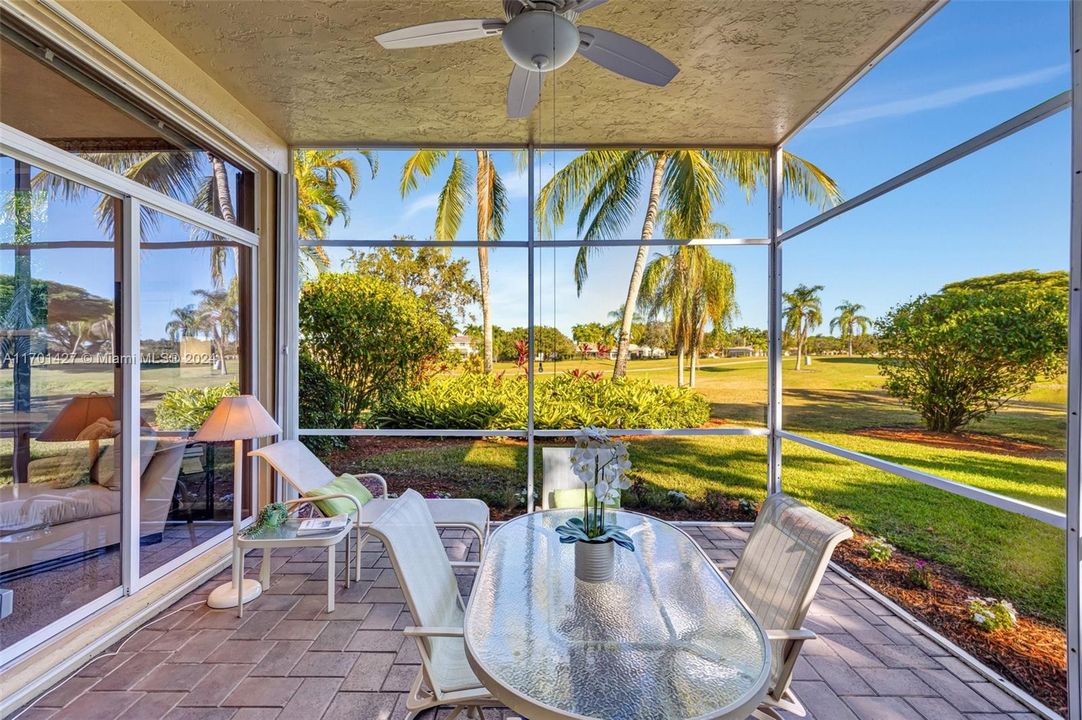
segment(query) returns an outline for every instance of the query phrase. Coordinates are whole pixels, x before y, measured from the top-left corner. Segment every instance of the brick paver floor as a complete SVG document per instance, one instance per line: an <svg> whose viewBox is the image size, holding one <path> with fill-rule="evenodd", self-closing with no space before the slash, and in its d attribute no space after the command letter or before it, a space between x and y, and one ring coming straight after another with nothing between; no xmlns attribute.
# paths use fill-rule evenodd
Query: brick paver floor
<svg viewBox="0 0 1082 720"><path fill-rule="evenodd" d="M226 577L226 572L194 592L149 625L129 636L114 655L100 657L29 707L19 720L205 719L210 720L399 720L405 717L405 693L420 661L413 646L400 631L411 622L388 559L374 542L364 552L362 581L347 589L339 583L335 613L325 613L325 567L319 547L276 553L271 588L249 606L242 620L232 611L214 611L202 603L209 591ZM838 574L829 572L806 623L820 638L806 645L792 687L816 720L1038 720L1025 707ZM742 549L747 531L731 526L690 526L686 529L716 562L732 561ZM451 560L476 560L476 549L460 530L442 533ZM512 718L513 712L486 710L486 718ZM473 576L467 570L458 576L466 593Z"/></svg>

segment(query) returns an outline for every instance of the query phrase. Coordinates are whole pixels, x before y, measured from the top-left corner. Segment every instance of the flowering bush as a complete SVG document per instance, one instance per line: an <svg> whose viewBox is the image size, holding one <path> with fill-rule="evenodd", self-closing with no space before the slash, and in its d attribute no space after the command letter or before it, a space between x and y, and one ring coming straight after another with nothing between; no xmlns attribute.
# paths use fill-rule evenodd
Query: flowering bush
<svg viewBox="0 0 1082 720"><path fill-rule="evenodd" d="M1017 614L1011 603L1005 600L1000 600L993 598L982 598L970 597L968 601L968 610L971 620L982 629L989 632L1014 628L1017 623Z"/></svg>
<svg viewBox="0 0 1082 720"><path fill-rule="evenodd" d="M571 452L572 470L584 484L583 518L572 518L557 528L562 543L586 542L599 543L611 541L630 550L634 550L633 540L618 526L605 526L605 505L615 503L620 497L620 492L631 487L626 475L631 466L626 445L621 441L609 438L606 430L594 427L584 427L577 433L575 446Z"/></svg>
<svg viewBox="0 0 1082 720"><path fill-rule="evenodd" d="M891 559L895 548L884 538L880 536L869 541L866 546L869 558L876 562L885 562Z"/></svg>
<svg viewBox="0 0 1082 720"><path fill-rule="evenodd" d="M916 560L910 567L908 571L908 579L915 586L923 588L930 588L931 584L931 572L926 561L922 560Z"/></svg>

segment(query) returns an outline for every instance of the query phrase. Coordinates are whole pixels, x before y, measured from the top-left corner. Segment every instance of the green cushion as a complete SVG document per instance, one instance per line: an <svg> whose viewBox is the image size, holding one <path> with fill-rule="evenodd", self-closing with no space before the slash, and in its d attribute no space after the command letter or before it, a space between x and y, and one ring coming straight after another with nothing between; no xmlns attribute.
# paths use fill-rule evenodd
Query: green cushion
<svg viewBox="0 0 1082 720"><path fill-rule="evenodd" d="M552 491L551 507L558 509L583 508L584 500L584 489L560 489ZM618 498L614 501L607 502L607 507L613 508L617 508L621 507L620 499ZM594 494L593 490L586 489L585 494L591 504L594 502Z"/></svg>
<svg viewBox="0 0 1082 720"><path fill-rule="evenodd" d="M305 492L303 497L314 498L331 494L345 494L354 497L363 505L374 497L371 493L354 475L344 473L334 480L318 488ZM356 506L349 500L345 498L333 498L325 500L314 500L314 504L325 517L331 517L337 515L350 515L356 512Z"/></svg>

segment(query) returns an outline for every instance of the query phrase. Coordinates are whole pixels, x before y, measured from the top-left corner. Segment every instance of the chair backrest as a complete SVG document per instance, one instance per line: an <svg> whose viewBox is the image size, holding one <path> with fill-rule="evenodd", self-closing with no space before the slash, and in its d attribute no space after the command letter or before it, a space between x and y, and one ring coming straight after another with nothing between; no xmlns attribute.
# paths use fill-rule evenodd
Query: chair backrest
<svg viewBox="0 0 1082 720"><path fill-rule="evenodd" d="M414 490L407 490L370 526L369 532L384 543L414 619L417 625L431 627L461 627L464 614L459 603L458 585L451 565L431 515L422 496Z"/></svg>
<svg viewBox="0 0 1082 720"><path fill-rule="evenodd" d="M571 448L561 447L543 447L542 451L543 465L541 504L543 510L554 508L553 493L558 490L571 489L582 489L583 485L581 480L572 472L571 455Z"/></svg>
<svg viewBox="0 0 1082 720"><path fill-rule="evenodd" d="M766 629L799 629L802 625L836 545L843 540L852 537L852 531L844 525L798 502L789 496L779 493L765 500L739 561L731 577L731 584ZM776 660L781 660L780 653L776 652ZM775 671L781 669L775 662Z"/></svg>
<svg viewBox="0 0 1082 720"><path fill-rule="evenodd" d="M405 492L369 527L368 532L384 544L415 623L422 627L440 627L463 628L464 613L456 577L425 501L420 494L411 489ZM440 659L456 656L452 646L461 647L462 638L434 637L423 640L430 662L426 664L426 671L436 693L450 683L444 681L444 671L453 669L442 667Z"/></svg>
<svg viewBox="0 0 1082 720"><path fill-rule="evenodd" d="M283 440L254 450L248 454L263 458L296 490L301 494L320 487L336 479L335 474L322 463L301 441L294 439Z"/></svg>

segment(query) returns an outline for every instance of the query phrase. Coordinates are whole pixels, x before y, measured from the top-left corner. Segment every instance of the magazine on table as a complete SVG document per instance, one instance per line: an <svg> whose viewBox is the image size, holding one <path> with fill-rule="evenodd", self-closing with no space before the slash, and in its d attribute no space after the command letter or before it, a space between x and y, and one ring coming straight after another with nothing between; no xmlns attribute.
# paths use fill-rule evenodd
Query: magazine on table
<svg viewBox="0 0 1082 720"><path fill-rule="evenodd" d="M345 527L349 524L350 520L349 516L343 514L327 518L322 517L305 519L300 525L297 530L297 535L306 535L319 534L338 531Z"/></svg>

